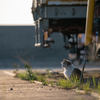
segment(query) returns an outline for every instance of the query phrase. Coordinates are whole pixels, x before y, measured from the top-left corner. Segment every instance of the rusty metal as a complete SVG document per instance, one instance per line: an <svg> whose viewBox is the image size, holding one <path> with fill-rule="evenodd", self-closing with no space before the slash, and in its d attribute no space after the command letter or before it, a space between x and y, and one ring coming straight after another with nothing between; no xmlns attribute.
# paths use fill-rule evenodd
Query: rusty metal
<svg viewBox="0 0 100 100"><path fill-rule="evenodd" d="M38 47L42 46L43 44L43 47L47 47L49 46L49 42L50 42L54 43L50 40L50 34L52 34L52 32L64 32L69 35L72 34L84 33L85 29L86 12L87 6L86 8L87 4L87 0L33 0L32 7L32 12L35 24L35 32L36 36L35 38L36 42L35 46ZM48 34L45 34L45 33L47 30Z"/></svg>
<svg viewBox="0 0 100 100"><path fill-rule="evenodd" d="M87 4L87 0L42 0L42 4L53 5L67 5L65 4L70 5L80 5L81 3L81 5L85 4L86 5ZM38 0L38 1L39 1L40 0Z"/></svg>
<svg viewBox="0 0 100 100"><path fill-rule="evenodd" d="M86 21L84 17L84 19L78 18L76 19L61 19L57 20L57 24L56 25L52 23L53 21L53 19L50 19L49 22L49 27L53 29L53 33L54 32L64 31L65 29L66 33L72 34L79 33L84 33L85 31L85 21Z"/></svg>
<svg viewBox="0 0 100 100"><path fill-rule="evenodd" d="M88 1L86 0L46 0L49 1L63 1L61 2L66 1L70 2L73 1Z"/></svg>

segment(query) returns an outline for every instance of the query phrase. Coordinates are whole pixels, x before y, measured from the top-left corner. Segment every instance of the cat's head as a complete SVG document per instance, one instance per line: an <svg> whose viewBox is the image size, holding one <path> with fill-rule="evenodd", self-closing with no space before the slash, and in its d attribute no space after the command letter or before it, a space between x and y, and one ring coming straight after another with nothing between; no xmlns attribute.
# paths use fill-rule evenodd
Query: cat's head
<svg viewBox="0 0 100 100"><path fill-rule="evenodd" d="M68 60L64 59L61 63L61 67L64 68L68 68L71 64L72 63Z"/></svg>

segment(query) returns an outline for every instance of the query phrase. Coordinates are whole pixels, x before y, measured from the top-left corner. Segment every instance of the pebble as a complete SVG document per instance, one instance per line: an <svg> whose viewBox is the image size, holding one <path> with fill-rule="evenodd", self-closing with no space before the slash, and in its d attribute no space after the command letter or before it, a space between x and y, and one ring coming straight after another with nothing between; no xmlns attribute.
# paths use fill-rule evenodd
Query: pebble
<svg viewBox="0 0 100 100"><path fill-rule="evenodd" d="M10 88L10 90L13 90L13 88Z"/></svg>

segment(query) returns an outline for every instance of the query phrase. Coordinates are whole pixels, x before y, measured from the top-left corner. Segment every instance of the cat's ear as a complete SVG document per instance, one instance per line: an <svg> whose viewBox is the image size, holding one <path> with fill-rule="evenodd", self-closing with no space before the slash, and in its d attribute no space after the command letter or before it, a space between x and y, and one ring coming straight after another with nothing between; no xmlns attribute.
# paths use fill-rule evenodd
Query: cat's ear
<svg viewBox="0 0 100 100"><path fill-rule="evenodd" d="M71 63L68 59L67 61L66 59L67 65L71 65Z"/></svg>
<svg viewBox="0 0 100 100"><path fill-rule="evenodd" d="M63 61L66 61L66 59L63 59Z"/></svg>

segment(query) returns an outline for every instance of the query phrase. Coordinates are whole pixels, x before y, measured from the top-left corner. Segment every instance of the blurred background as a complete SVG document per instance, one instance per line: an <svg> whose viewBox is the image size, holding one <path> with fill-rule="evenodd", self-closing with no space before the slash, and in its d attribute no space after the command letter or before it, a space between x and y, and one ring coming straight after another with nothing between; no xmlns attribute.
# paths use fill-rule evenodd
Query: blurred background
<svg viewBox="0 0 100 100"><path fill-rule="evenodd" d="M45 48L47 49L41 48L37 48L34 46L35 42L35 31L34 22L32 16L31 10L32 4L32 0L0 0L0 68L8 68L12 66L14 64L20 64L22 68L26 62L32 65L32 67L37 67L35 68L42 67L60 67L60 63L64 58L67 59L68 59L68 55L69 51L64 49L63 46L64 45L63 41L63 37L60 32L56 34L56 33L51 35L55 41L55 44L52 44L50 48Z"/></svg>

